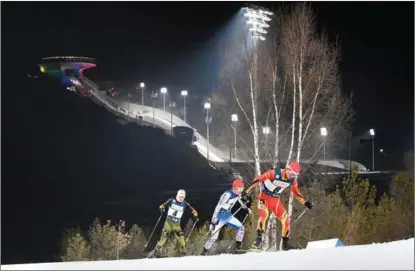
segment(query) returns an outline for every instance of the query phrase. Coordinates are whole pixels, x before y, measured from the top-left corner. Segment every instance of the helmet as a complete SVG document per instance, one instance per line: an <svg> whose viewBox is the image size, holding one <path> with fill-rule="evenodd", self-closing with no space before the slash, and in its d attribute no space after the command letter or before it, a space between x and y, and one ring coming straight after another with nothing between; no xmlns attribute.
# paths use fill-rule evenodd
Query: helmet
<svg viewBox="0 0 415 271"><path fill-rule="evenodd" d="M297 162L293 161L291 162L290 162L287 168L292 172L292 174L296 175L296 176L300 174L301 169L301 165Z"/></svg>
<svg viewBox="0 0 415 271"><path fill-rule="evenodd" d="M243 191L245 186L244 185L244 181L240 178L238 178L234 180L232 186L233 192L237 194L241 194Z"/></svg>
<svg viewBox="0 0 415 271"><path fill-rule="evenodd" d="M185 199L186 195L186 194L185 190L181 189L182 190L178 190L176 197L176 200L180 202L181 202Z"/></svg>

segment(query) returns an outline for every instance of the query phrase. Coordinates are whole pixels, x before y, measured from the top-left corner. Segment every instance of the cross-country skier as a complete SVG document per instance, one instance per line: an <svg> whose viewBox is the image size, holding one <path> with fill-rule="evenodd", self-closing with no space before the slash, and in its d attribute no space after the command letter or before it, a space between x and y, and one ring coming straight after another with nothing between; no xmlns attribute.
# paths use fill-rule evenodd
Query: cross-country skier
<svg viewBox="0 0 415 271"><path fill-rule="evenodd" d="M257 177L255 179L247 190L245 195L243 196L244 200L249 201L250 199L250 194L256 186L260 185L260 191L258 199L258 207L260 216L257 227L257 239L251 248L258 249L262 242L262 235L265 230L266 222L269 216L269 209L279 219L282 225L282 231L283 249L286 250L296 248L289 244L290 224L290 219L280 198L280 196L283 191L291 186L291 191L298 201L305 206L310 209L314 206L312 203L304 199L299 190L297 178L302 168L298 162L290 162L288 166L284 169L278 168L271 169Z"/></svg>
<svg viewBox="0 0 415 271"><path fill-rule="evenodd" d="M182 189L178 191L175 199L171 198L161 205L159 207L162 214L163 214L167 211L167 215L163 230L162 235L156 246L154 253L154 257L159 257L160 250L168 239L173 233L180 245L180 252L182 256L186 255L185 241L184 237L184 233L181 228L181 219L186 207L189 207L192 212L193 218L195 223L199 220L197 211L187 202L185 200L186 194L185 190Z"/></svg>
<svg viewBox="0 0 415 271"><path fill-rule="evenodd" d="M237 230L236 243L235 251L239 251L241 248L241 243L243 239L244 233L244 226L238 219L234 217L231 211L236 202L239 202L243 208L250 212L250 209L242 202L240 198L245 186L243 180L238 178L233 181L232 188L226 191L222 194L213 214L210 227L210 230L213 235L210 238L205 244L203 248L202 255L206 255L208 251L212 246L218 238L220 229L225 225L233 228Z"/></svg>

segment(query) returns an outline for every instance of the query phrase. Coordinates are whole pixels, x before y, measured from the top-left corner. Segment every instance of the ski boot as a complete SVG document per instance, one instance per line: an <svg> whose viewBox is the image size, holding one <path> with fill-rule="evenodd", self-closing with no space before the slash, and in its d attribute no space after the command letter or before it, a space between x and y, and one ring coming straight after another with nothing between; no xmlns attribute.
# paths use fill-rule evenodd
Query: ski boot
<svg viewBox="0 0 415 271"><path fill-rule="evenodd" d="M297 249L298 249L298 247L294 246L289 243L289 237L282 237L283 242L282 243L282 249L286 251L286 250Z"/></svg>
<svg viewBox="0 0 415 271"><path fill-rule="evenodd" d="M206 256L208 251L204 246L200 255L202 256Z"/></svg>
<svg viewBox="0 0 415 271"><path fill-rule="evenodd" d="M148 258L159 258L161 257L160 254L161 247L160 246L156 246L156 248L148 254Z"/></svg>
<svg viewBox="0 0 415 271"><path fill-rule="evenodd" d="M255 243L249 248L252 250L259 250L261 249L262 241L262 235L263 231L261 230L257 230L257 237Z"/></svg>
<svg viewBox="0 0 415 271"><path fill-rule="evenodd" d="M242 242L240 241L236 241L235 247L234 249L234 253L237 254L242 254L247 252L249 250L242 249Z"/></svg>
<svg viewBox="0 0 415 271"><path fill-rule="evenodd" d="M182 248L181 247L179 254L180 252L179 256L181 257L183 257L187 256L187 252Z"/></svg>

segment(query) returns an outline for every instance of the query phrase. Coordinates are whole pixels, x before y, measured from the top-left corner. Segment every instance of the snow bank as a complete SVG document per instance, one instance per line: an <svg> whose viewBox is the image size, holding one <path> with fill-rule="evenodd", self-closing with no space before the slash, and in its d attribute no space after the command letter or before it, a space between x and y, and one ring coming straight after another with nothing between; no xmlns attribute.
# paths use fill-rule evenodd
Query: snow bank
<svg viewBox="0 0 415 271"><path fill-rule="evenodd" d="M253 252L241 255L195 256L179 258L150 259L132 260L85 262L57 263L24 264L20 265L2 265L0 270L111 270L221 270L284 270L282 269L310 270L414 270L414 239L397 241L389 243L355 246L347 246L335 248L321 248L276 252L265 252L257 253Z"/></svg>

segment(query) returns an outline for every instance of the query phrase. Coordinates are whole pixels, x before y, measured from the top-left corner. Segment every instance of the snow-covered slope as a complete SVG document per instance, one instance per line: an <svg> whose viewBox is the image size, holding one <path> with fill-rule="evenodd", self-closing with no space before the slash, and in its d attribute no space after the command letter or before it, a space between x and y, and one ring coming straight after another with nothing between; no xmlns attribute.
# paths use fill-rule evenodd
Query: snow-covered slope
<svg viewBox="0 0 415 271"><path fill-rule="evenodd" d="M197 256L192 256L180 258L149 259L133 260L87 262L55 263L26 264L22 265L2 265L0 270L111 270L221 270L281 270L286 269L307 270L370 270L414 270L414 238L407 240L397 241L389 243L368 245L342 247L334 248L321 248L276 252L265 252L257 253L253 252L241 255Z"/></svg>

